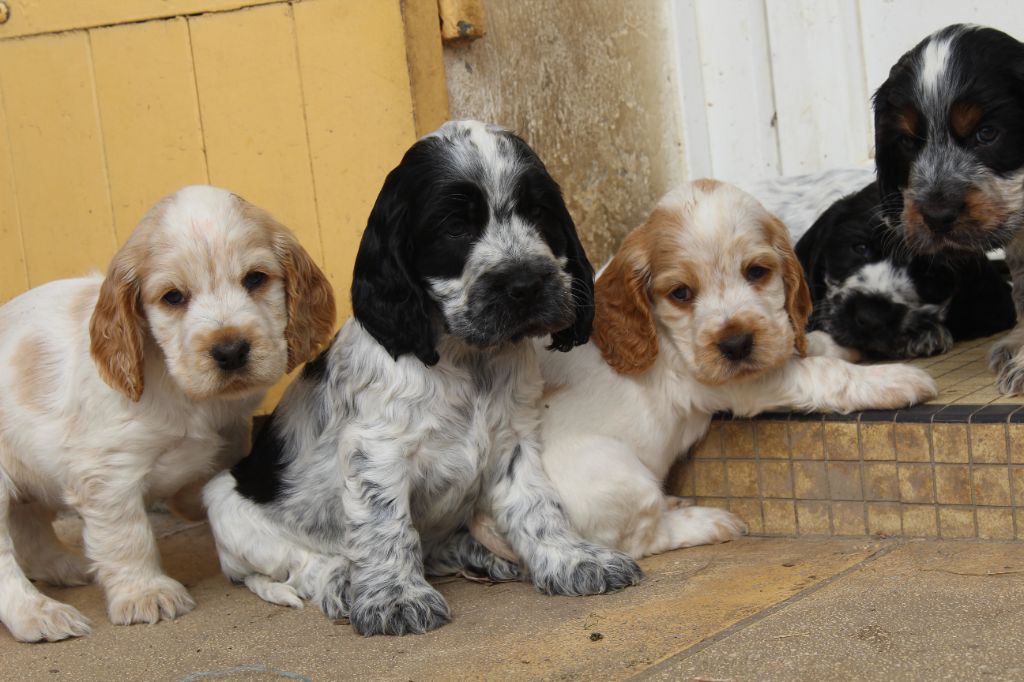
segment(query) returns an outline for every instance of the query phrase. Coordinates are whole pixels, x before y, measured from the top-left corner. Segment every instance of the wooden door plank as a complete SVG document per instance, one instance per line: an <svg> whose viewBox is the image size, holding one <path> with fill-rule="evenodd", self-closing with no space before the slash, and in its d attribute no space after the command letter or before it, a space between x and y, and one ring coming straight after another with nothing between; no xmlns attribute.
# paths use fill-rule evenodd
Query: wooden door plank
<svg viewBox="0 0 1024 682"><path fill-rule="evenodd" d="M10 136L11 157L30 285L105 268L115 246L103 148L97 110L88 37L83 31L0 43L0 63L13 66L0 69L0 80Z"/></svg>
<svg viewBox="0 0 1024 682"><path fill-rule="evenodd" d="M189 18L194 60L210 182L235 191L268 211L293 230L318 262L322 262L320 241L296 50L290 6L273 5L243 11Z"/></svg>
<svg viewBox="0 0 1024 682"><path fill-rule="evenodd" d="M115 226L119 242L123 243L146 210L161 197L185 185L208 182L187 22L184 18L92 30L90 34L94 59L96 83L111 191Z"/></svg>
<svg viewBox="0 0 1024 682"><path fill-rule="evenodd" d="M0 39L144 21L145 20L212 12L226 11L244 7L280 2L284 0L133 0L118 2L107 0L5 0L10 9L10 19L0 26Z"/></svg>
<svg viewBox="0 0 1024 682"><path fill-rule="evenodd" d="M4 109L4 94L0 91L0 305L29 288L25 265L21 231L9 144L9 137Z"/></svg>
<svg viewBox="0 0 1024 682"><path fill-rule="evenodd" d="M366 3L358 0L316 1L295 4L294 11L310 141L316 185L326 271L336 287L341 315L348 315L352 265L367 218L388 171L400 161L402 154L416 138L401 10L397 0Z"/></svg>

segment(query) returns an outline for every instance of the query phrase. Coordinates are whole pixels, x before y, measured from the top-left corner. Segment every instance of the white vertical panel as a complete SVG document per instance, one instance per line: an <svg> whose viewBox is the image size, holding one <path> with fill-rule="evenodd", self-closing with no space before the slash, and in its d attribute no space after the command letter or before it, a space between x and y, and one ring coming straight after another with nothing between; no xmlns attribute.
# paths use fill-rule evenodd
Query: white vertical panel
<svg viewBox="0 0 1024 682"><path fill-rule="evenodd" d="M781 173L792 175L867 161L870 154L870 107L866 90L856 0L767 0L767 9L775 106L778 114L778 130Z"/></svg>
<svg viewBox="0 0 1024 682"><path fill-rule="evenodd" d="M697 25L697 0L682 0L671 4L673 57L676 67L680 92L680 108L682 115L678 118L682 123L681 137L684 141L686 176L690 179L713 176L712 152L709 141L708 115L705 98L701 52L701 37Z"/></svg>
<svg viewBox="0 0 1024 682"><path fill-rule="evenodd" d="M761 0L696 0L695 23L699 37L704 106L707 119L707 142L711 157L711 171L715 177L730 181L743 181L778 174L778 149L775 135L770 66L764 7ZM687 106L696 104L691 94Z"/></svg>
<svg viewBox="0 0 1024 682"><path fill-rule="evenodd" d="M1020 0L903 0L896 2L889 0L860 0L860 7L866 71L869 94L873 93L887 77L889 70L899 57L932 32L953 23L971 23L989 26L1008 33L1019 40L1024 40L1024 3Z"/></svg>

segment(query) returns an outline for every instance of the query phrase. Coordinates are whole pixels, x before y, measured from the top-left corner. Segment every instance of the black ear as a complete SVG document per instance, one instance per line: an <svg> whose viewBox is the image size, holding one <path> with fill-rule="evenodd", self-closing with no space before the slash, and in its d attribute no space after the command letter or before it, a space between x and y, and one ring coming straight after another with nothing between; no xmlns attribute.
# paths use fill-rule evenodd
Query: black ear
<svg viewBox="0 0 1024 682"><path fill-rule="evenodd" d="M410 203L413 199L409 185L413 180L404 162L389 174L371 212L355 261L352 289L352 303L354 316L373 337L396 359L403 354L412 353L428 367L438 362L435 322L436 306L412 268L413 242L413 229Z"/></svg>
<svg viewBox="0 0 1024 682"><path fill-rule="evenodd" d="M794 248L795 253L803 268L813 302L819 302L825 295L824 274L824 264L821 260L828 233L834 222L832 218L834 211L829 209L817 219L813 225L801 236Z"/></svg>
<svg viewBox="0 0 1024 682"><path fill-rule="evenodd" d="M575 225L568 211L563 204L561 209L560 226L565 238L566 248L565 256L567 260L566 268L572 277L572 298L575 310L575 319L573 325L552 334L552 344L547 348L567 352L575 346L585 344L590 336L594 315L594 272L577 234Z"/></svg>
<svg viewBox="0 0 1024 682"><path fill-rule="evenodd" d="M892 82L893 74L899 73L900 63L893 67L889 80L887 80L873 96L873 106L875 137L875 155L878 196L883 217L890 226L897 226L903 207L903 199L900 186L906 182L906 174L909 170L908 164L902 156L892 130L893 105L888 101L895 86Z"/></svg>

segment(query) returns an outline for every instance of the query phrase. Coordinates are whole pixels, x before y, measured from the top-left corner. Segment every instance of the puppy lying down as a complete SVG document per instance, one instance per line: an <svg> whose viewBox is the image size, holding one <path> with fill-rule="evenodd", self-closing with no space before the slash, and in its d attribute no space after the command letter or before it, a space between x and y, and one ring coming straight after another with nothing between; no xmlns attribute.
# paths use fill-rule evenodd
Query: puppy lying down
<svg viewBox="0 0 1024 682"><path fill-rule="evenodd" d="M725 541L745 531L741 520L725 510L687 506L663 492L662 483L673 461L703 437L715 412L728 411L742 417L773 409L846 412L870 408L897 408L935 396L935 384L924 371L905 365L858 366L833 357L806 357L805 327L811 308L808 290L785 227L752 197L730 185L702 179L668 193L643 225L631 232L597 281L593 341L566 353L540 356L546 388L542 404L542 462L576 530L586 539L639 557L681 547Z"/></svg>
<svg viewBox="0 0 1024 682"><path fill-rule="evenodd" d="M808 278L814 309L807 328L827 333L836 344L851 351L852 355L872 359L907 359L947 352L954 342L991 335L1013 327L1016 316L1007 275L981 253L913 254L901 234L883 224L877 183L872 183L833 204L800 239L795 249Z"/></svg>

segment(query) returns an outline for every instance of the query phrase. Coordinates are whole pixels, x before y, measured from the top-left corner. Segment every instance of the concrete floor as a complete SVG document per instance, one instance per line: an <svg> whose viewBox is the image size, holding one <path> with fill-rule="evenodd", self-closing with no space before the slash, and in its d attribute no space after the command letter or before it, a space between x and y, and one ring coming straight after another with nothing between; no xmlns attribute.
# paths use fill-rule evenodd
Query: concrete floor
<svg viewBox="0 0 1024 682"><path fill-rule="evenodd" d="M154 520L168 573L188 586L200 606L176 622L115 628L106 621L101 591L94 586L46 592L81 609L94 623L89 637L52 644L20 645L0 627L0 680L14 680L525 679L618 679L632 677L679 680L968 679L1024 679L1024 545L1015 543L808 538L747 538L730 544L677 551L642 561L648 576L641 585L617 594L584 598L544 597L525 584L479 584L460 579L441 580L440 588L452 607L454 622L432 634L399 638L361 638L348 625L328 622L313 605L298 611L263 603L245 589L230 585L219 573L208 529L204 524L185 526L157 515Z"/></svg>

